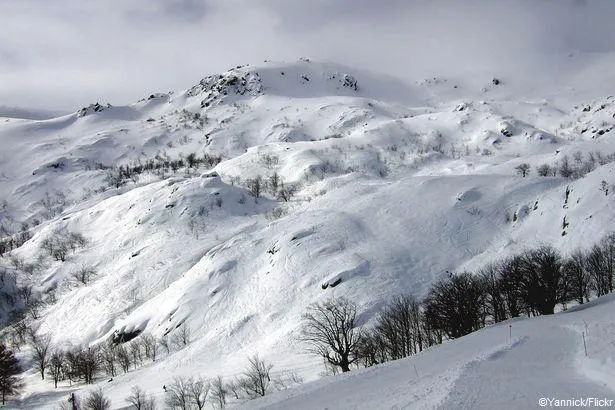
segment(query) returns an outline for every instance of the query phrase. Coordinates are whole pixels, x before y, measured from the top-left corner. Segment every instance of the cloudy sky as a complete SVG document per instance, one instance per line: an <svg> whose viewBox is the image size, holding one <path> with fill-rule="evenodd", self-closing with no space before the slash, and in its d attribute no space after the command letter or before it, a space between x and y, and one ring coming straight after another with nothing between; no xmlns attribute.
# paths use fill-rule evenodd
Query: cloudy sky
<svg viewBox="0 0 615 410"><path fill-rule="evenodd" d="M610 52L615 48L614 24L615 1L611 0L57 0L0 0L0 105L68 110L96 101L126 104L152 92L186 88L204 76L240 64L260 62L265 59L294 60L302 56L335 61L408 78L496 67L540 66L553 55L575 52L596 54Z"/></svg>

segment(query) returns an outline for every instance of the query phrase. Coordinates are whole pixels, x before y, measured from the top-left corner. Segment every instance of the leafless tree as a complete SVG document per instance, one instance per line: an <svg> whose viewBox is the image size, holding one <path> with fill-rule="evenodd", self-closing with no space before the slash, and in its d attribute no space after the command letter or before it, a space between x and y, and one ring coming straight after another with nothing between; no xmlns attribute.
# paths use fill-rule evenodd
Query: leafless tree
<svg viewBox="0 0 615 410"><path fill-rule="evenodd" d="M373 340L383 344L382 348L384 349L389 360L396 360L417 353L422 350L422 337L420 325L421 320L420 313L420 306L417 300L413 297L409 295L401 295L393 299L393 301L378 315L374 330L375 334Z"/></svg>
<svg viewBox="0 0 615 410"><path fill-rule="evenodd" d="M67 351L66 354L66 373L71 381L77 380L82 377L86 384L92 384L95 376L100 369L101 364L100 353L97 347L81 348L78 347Z"/></svg>
<svg viewBox="0 0 615 410"><path fill-rule="evenodd" d="M143 363L142 356L141 345L138 340L133 340L129 343L129 347L132 358L132 362L135 368L136 369L138 365L142 365Z"/></svg>
<svg viewBox="0 0 615 410"><path fill-rule="evenodd" d="M607 280L608 284L609 292L613 292L614 288L615 272L615 232L611 232L603 237L600 243L603 253L603 260L605 269L607 276Z"/></svg>
<svg viewBox="0 0 615 410"><path fill-rule="evenodd" d="M268 177L267 183L270 193L275 197L281 184L281 180L278 173L274 172L273 174Z"/></svg>
<svg viewBox="0 0 615 410"><path fill-rule="evenodd" d="M515 167L515 168L518 174L522 175L522 177L526 177L530 172L531 170L531 166L527 163L523 163Z"/></svg>
<svg viewBox="0 0 615 410"><path fill-rule="evenodd" d="M176 330L172 335L171 342L174 347L179 350L187 346L190 342L190 336L191 332L186 322L183 322Z"/></svg>
<svg viewBox="0 0 615 410"><path fill-rule="evenodd" d="M521 286L523 297L527 308L534 314L538 314L545 315L554 313L554 309L557 304L567 301L568 293L566 278L562 269L563 261L561 255L557 250L549 246L541 246L540 248L524 252L522 256L522 264L523 280Z"/></svg>
<svg viewBox="0 0 615 410"><path fill-rule="evenodd" d="M76 283L86 285L91 281L92 277L96 275L96 270L92 267L85 266L81 266L80 268L72 272L71 276Z"/></svg>
<svg viewBox="0 0 615 410"><path fill-rule="evenodd" d="M587 264L586 255L582 250L575 250L564 263L563 267L569 291L569 296L580 304L582 304L589 300L590 295L591 279Z"/></svg>
<svg viewBox="0 0 615 410"><path fill-rule="evenodd" d="M112 377L115 377L116 373L116 363L118 358L116 346L110 345L105 345L101 350L101 356L104 368L107 374Z"/></svg>
<svg viewBox="0 0 615 410"><path fill-rule="evenodd" d="M84 402L84 409L89 410L111 410L111 403L109 399L104 395L103 391L99 387L99 389L91 392L86 398Z"/></svg>
<svg viewBox="0 0 615 410"><path fill-rule="evenodd" d="M193 168L197 165L200 160L197 156L196 153L189 153L186 157L186 161L188 165L188 167Z"/></svg>
<svg viewBox="0 0 615 410"><path fill-rule="evenodd" d="M155 410L155 402L153 397L149 395L143 390L138 386L133 386L131 390L131 394L124 400L136 410Z"/></svg>
<svg viewBox="0 0 615 410"><path fill-rule="evenodd" d="M261 195L263 187L263 181L261 176L257 176L256 178L250 179L246 181L247 187L249 194L255 198L256 203L258 199Z"/></svg>
<svg viewBox="0 0 615 410"><path fill-rule="evenodd" d="M64 367L65 357L64 352L58 349L53 349L50 356L48 368L48 373L52 378L54 382L54 388L57 388L58 382L63 379L64 373Z"/></svg>
<svg viewBox="0 0 615 410"><path fill-rule="evenodd" d="M36 338L36 340L32 343L33 353L33 361L35 365L40 373L42 379L44 380L45 370L49 362L51 354L51 339L49 335L44 335Z"/></svg>
<svg viewBox="0 0 615 410"><path fill-rule="evenodd" d="M468 272L444 277L434 284L429 291L423 303L425 311L425 318L431 328L440 330L452 339L466 335L483 327L485 323L486 311L485 301L486 295L481 278Z"/></svg>
<svg viewBox="0 0 615 410"><path fill-rule="evenodd" d="M228 389L232 394L235 399L239 400L241 399L240 392L241 394L241 389L239 383L240 382L236 379L237 380L232 380L230 381L226 384Z"/></svg>
<svg viewBox="0 0 615 410"><path fill-rule="evenodd" d="M144 334L140 336L140 337L144 352L146 358L149 358L155 361L157 356L158 344L156 340L152 335L148 334Z"/></svg>
<svg viewBox="0 0 615 410"><path fill-rule="evenodd" d="M170 346L169 341L167 336L162 336L158 341L158 343L166 352L168 355L170 352Z"/></svg>
<svg viewBox="0 0 615 410"><path fill-rule="evenodd" d="M266 363L259 358L257 354L248 359L249 361L249 365L238 380L238 384L241 390L250 398L254 398L266 395L271 381L270 372L272 368L272 365Z"/></svg>
<svg viewBox="0 0 615 410"><path fill-rule="evenodd" d="M508 258L498 264L499 269L498 276L499 287L506 306L506 312L509 317L519 317L525 308L525 303L522 290L523 276L523 259L519 254Z"/></svg>
<svg viewBox="0 0 615 410"><path fill-rule="evenodd" d="M55 244L52 251L50 256L52 256L56 261L60 261L62 262L66 261L67 258L69 253L69 248L68 243L62 241Z"/></svg>
<svg viewBox="0 0 615 410"><path fill-rule="evenodd" d="M493 263L482 268L477 274L482 278L486 294L486 305L487 313L496 323L507 319L506 305L503 293L503 283L500 276L501 269L499 264Z"/></svg>
<svg viewBox="0 0 615 410"><path fill-rule="evenodd" d="M277 199L282 200L286 202L290 201L297 191L297 187L294 185L285 185L281 183L279 188L278 190Z"/></svg>
<svg viewBox="0 0 615 410"><path fill-rule="evenodd" d="M199 377L188 379L188 387L190 399L193 404L199 409L197 410L202 410L207 402L207 398L210 390L211 384L209 380Z"/></svg>
<svg viewBox="0 0 615 410"><path fill-rule="evenodd" d="M567 155L566 156L565 154L559 162L559 167L558 171L560 175L561 176L565 178L569 178L573 175L574 171L573 168L570 163L569 159Z"/></svg>
<svg viewBox="0 0 615 410"><path fill-rule="evenodd" d="M0 343L0 392L2 403L4 406L6 397L19 394L23 388L23 382L19 375L23 370L18 360L12 351L8 349L5 345Z"/></svg>
<svg viewBox="0 0 615 410"><path fill-rule="evenodd" d="M128 350L124 344L121 344L116 347L116 353L117 359L124 373L127 373L130 369L131 359L130 354Z"/></svg>
<svg viewBox="0 0 615 410"><path fill-rule="evenodd" d="M227 401L226 398L228 393L228 389L226 385L223 380L222 376L218 375L211 382L211 390L210 401L214 407L217 407L223 410L226 406Z"/></svg>
<svg viewBox="0 0 615 410"><path fill-rule="evenodd" d="M191 402L191 400L188 379L180 377L176 377L170 385L166 389L166 396L165 401L166 405L173 409L188 410Z"/></svg>
<svg viewBox="0 0 615 410"><path fill-rule="evenodd" d="M20 346L24 345L27 341L28 331L29 327L25 319L20 319L11 324L10 336L12 340L13 347L19 350Z"/></svg>
<svg viewBox="0 0 615 410"><path fill-rule="evenodd" d="M303 326L300 339L308 345L311 352L322 357L333 366L339 366L343 372L349 371L351 366L358 358L357 349L361 340L361 333L356 320L356 306L346 299L342 298L313 304L308 308L308 312L303 315Z"/></svg>
<svg viewBox="0 0 615 410"><path fill-rule="evenodd" d="M385 342L378 331L372 329L364 332L360 342L357 348L357 355L361 364L365 367L370 367L389 360L389 357Z"/></svg>
<svg viewBox="0 0 615 410"><path fill-rule="evenodd" d="M105 181L108 185L110 187L115 188L119 188L125 184L126 182L120 170L114 170L109 170L107 171L107 175L105 177Z"/></svg>

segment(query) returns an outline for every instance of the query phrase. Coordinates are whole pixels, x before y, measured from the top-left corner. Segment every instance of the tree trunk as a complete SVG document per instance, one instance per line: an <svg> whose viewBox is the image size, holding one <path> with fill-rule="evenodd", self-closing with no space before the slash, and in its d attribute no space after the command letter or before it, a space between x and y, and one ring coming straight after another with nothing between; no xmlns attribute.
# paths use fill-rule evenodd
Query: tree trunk
<svg viewBox="0 0 615 410"><path fill-rule="evenodd" d="M339 365L342 370L342 372L348 372L350 371L349 364L348 360L344 358L344 359L341 360Z"/></svg>

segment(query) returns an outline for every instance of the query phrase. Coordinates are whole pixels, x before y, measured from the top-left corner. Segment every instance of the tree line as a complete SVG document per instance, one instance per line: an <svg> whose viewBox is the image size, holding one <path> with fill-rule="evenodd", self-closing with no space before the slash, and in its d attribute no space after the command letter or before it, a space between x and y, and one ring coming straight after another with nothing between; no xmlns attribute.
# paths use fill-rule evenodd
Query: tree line
<svg viewBox="0 0 615 410"><path fill-rule="evenodd" d="M433 284L421 301L406 293L395 298L377 315L373 326L361 326L358 321L356 304L344 298L333 299L310 305L303 318L300 340L305 343L309 352L322 358L326 367L334 373L350 371L353 366L369 366L410 356L447 339L459 338L494 323L521 316L551 315L559 304L565 310L569 302L586 303L594 296L598 297L612 292L615 273L615 233L610 233L588 250L576 250L566 257L551 246L541 246L488 265L474 273L468 272L447 275Z"/></svg>
<svg viewBox="0 0 615 410"><path fill-rule="evenodd" d="M170 171L174 173L183 168L191 168L195 169L203 165L209 168L212 168L222 161L222 157L206 153L200 156L193 152L185 156L181 155L175 159L165 156L165 157L158 155L145 161L138 160L132 164L122 165L108 169L105 179L109 187L118 188L124 185L131 179L135 183L138 179L139 175L145 172L155 172L162 175Z"/></svg>
<svg viewBox="0 0 615 410"><path fill-rule="evenodd" d="M552 165L546 164L547 163L536 166L536 174L543 177L554 177L559 175L564 178L579 179L583 177L594 170L598 167L615 161L615 153L608 154L604 154L599 151L589 152L585 156L579 151L572 154L572 158L567 155L563 155L561 159ZM515 169L520 176L525 177L531 173L531 165L527 163L520 163Z"/></svg>

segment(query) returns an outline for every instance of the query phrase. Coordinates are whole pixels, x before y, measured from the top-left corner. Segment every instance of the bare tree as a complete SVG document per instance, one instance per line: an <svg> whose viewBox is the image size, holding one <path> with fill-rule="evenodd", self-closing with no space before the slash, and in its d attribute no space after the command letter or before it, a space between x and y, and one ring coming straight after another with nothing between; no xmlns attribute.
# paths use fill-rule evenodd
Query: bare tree
<svg viewBox="0 0 615 410"><path fill-rule="evenodd" d="M205 406L210 389L211 384L209 380L198 377L194 379L190 378L188 381L188 385L189 395L192 403L200 410Z"/></svg>
<svg viewBox="0 0 615 410"><path fill-rule="evenodd" d="M263 187L263 181L261 176L257 176L256 178L250 179L246 181L247 187L250 195L254 197L256 202L261 195Z"/></svg>
<svg viewBox="0 0 615 410"><path fill-rule="evenodd" d="M116 373L116 362L118 358L117 351L116 347L112 345L104 345L101 351L101 356L104 368L107 374L112 377L115 377Z"/></svg>
<svg viewBox="0 0 615 410"><path fill-rule="evenodd" d="M158 344L156 340L152 335L148 334L143 334L141 337L141 342L146 358L149 358L155 361L157 356Z"/></svg>
<svg viewBox="0 0 615 410"><path fill-rule="evenodd" d="M132 362L135 368L136 369L138 365L142 365L143 363L142 356L141 345L138 340L133 340L129 343L129 347L132 358Z"/></svg>
<svg viewBox="0 0 615 410"><path fill-rule="evenodd" d="M117 170L113 169L115 170L108 170L104 180L107 183L109 187L119 188L125 184L126 182L122 174L121 170Z"/></svg>
<svg viewBox="0 0 615 410"><path fill-rule="evenodd" d="M523 271L522 269L523 261L521 256L517 255L509 258L499 264L498 282L506 306L506 310L509 317L519 317L525 307L522 289L523 277Z"/></svg>
<svg viewBox="0 0 615 410"><path fill-rule="evenodd" d="M65 262L68 256L70 250L67 243L62 241L55 244L50 256L51 256L57 261Z"/></svg>
<svg viewBox="0 0 615 410"><path fill-rule="evenodd" d="M169 341L167 336L162 336L158 341L158 343L166 352L168 355L170 352L170 346Z"/></svg>
<svg viewBox="0 0 615 410"><path fill-rule="evenodd" d="M342 298L311 305L303 316L303 327L299 338L309 346L309 351L324 358L326 362L334 366L339 366L343 372L349 371L351 366L358 358L357 349L361 340L361 330L357 327L356 316L356 306L346 299Z"/></svg>
<svg viewBox="0 0 615 410"><path fill-rule="evenodd" d="M63 380L64 370L64 365L65 357L64 352L58 349L53 349L50 356L49 364L48 369L48 373L52 378L54 382L54 388L57 388L59 380Z"/></svg>
<svg viewBox="0 0 615 410"><path fill-rule="evenodd" d="M57 232L44 239L41 243L41 249L45 251L53 258L58 261L66 261L70 252L76 252L77 249L86 245L88 240L81 234L76 232Z"/></svg>
<svg viewBox="0 0 615 410"><path fill-rule="evenodd" d="M128 350L124 344L121 344L116 347L116 353L117 359L124 373L127 373L130 369L131 359L130 354Z"/></svg>
<svg viewBox="0 0 615 410"><path fill-rule="evenodd" d="M492 263L481 269L478 274L482 278L486 294L486 304L487 314L492 317L493 321L497 323L507 319L506 305L503 293L503 284L501 280L500 273L501 272L500 265Z"/></svg>
<svg viewBox="0 0 615 410"><path fill-rule="evenodd" d="M0 344L0 393L2 397L2 405L4 405L7 397L19 394L23 388L23 384L22 379L18 376L22 371L21 365L12 351L7 348L4 344Z"/></svg>
<svg viewBox="0 0 615 410"><path fill-rule="evenodd" d="M217 407L221 409L225 409L227 401L226 397L228 393L228 389L223 380L222 376L218 375L211 382L211 390L210 401L214 407Z"/></svg>
<svg viewBox="0 0 615 410"><path fill-rule="evenodd" d="M32 344L36 343L39 337L39 335L40 323L33 322L29 322L25 321L25 327L26 335L29 340Z"/></svg>
<svg viewBox="0 0 615 410"><path fill-rule="evenodd" d="M97 347L91 347L87 348L76 348L66 351L66 373L71 381L83 378L86 384L92 384L95 376L100 369L101 363L99 351Z"/></svg>
<svg viewBox="0 0 615 410"><path fill-rule="evenodd" d="M559 252L550 246L543 246L537 249L525 252L522 256L522 264L523 280L521 284L522 293L526 306L532 313L544 315L553 314L555 306L566 301L568 297L568 292L566 280L562 266L562 258Z"/></svg>
<svg viewBox="0 0 615 410"><path fill-rule="evenodd" d="M431 328L440 330L452 339L466 335L484 326L486 312L484 287L481 279L467 272L442 278L431 287L424 301L425 318Z"/></svg>
<svg viewBox="0 0 615 410"><path fill-rule="evenodd" d="M39 295L38 294L35 298L31 299L27 305L25 305L25 310L28 314L31 319L34 320L38 320L40 317L40 311L44 306L44 304Z"/></svg>
<svg viewBox="0 0 615 410"><path fill-rule="evenodd" d="M278 190L277 199L282 200L286 202L290 201L297 191L297 187L294 185L285 185L281 183L280 182L280 186Z"/></svg>
<svg viewBox="0 0 615 410"><path fill-rule="evenodd" d="M165 401L166 405L173 409L177 409L188 410L190 405L191 400L188 379L180 377L176 377L170 385L166 389L166 396Z"/></svg>
<svg viewBox="0 0 615 410"><path fill-rule="evenodd" d="M573 252L570 256L564 263L563 268L571 298L575 300L580 304L589 301L591 281L591 277L587 268L586 254L581 249Z"/></svg>
<svg viewBox="0 0 615 410"><path fill-rule="evenodd" d="M608 196L609 192L609 186L607 182L608 181L602 180L601 182L600 191L601 191L606 195L604 196Z"/></svg>
<svg viewBox="0 0 615 410"><path fill-rule="evenodd" d="M268 181L268 187L271 194L271 195L275 197L281 184L281 181L278 173L274 172L273 174L269 176Z"/></svg>
<svg viewBox="0 0 615 410"><path fill-rule="evenodd" d="M111 410L111 403L109 399L104 395L103 391L99 387L99 389L91 392L86 398L84 402L84 409L89 410Z"/></svg>
<svg viewBox="0 0 615 410"><path fill-rule="evenodd" d="M522 177L526 177L530 172L531 170L531 166L527 163L524 163L520 164L516 167L515 168L518 174L522 175Z"/></svg>
<svg viewBox="0 0 615 410"><path fill-rule="evenodd" d="M12 345L15 349L20 350L20 346L24 345L27 341L27 331L28 327L26 321L22 318L20 319L16 319L11 325L9 336L10 336ZM23 313L19 313L19 317L23 317Z"/></svg>
<svg viewBox="0 0 615 410"><path fill-rule="evenodd" d="M186 157L186 161L188 165L188 167L193 168L197 165L200 160L197 156L196 153L189 153Z"/></svg>
<svg viewBox="0 0 615 410"><path fill-rule="evenodd" d="M171 342L174 347L179 350L187 346L190 342L190 336L191 332L186 322L183 322L172 335Z"/></svg>
<svg viewBox="0 0 615 410"><path fill-rule="evenodd" d="M257 354L247 359L249 360L249 364L238 381L239 386L249 398L254 398L266 395L271 381L270 372L272 368L272 365L266 363L259 358Z"/></svg>
<svg viewBox="0 0 615 410"><path fill-rule="evenodd" d="M600 242L601 247L603 252L603 259L605 270L607 277L609 292L613 292L614 288L615 270L615 232L611 232L603 237Z"/></svg>
<svg viewBox="0 0 615 410"><path fill-rule="evenodd" d="M385 341L383 341L381 336L378 331L372 330L370 331L365 331L357 348L357 355L361 364L365 367L370 367L389 360L389 356Z"/></svg>
<svg viewBox="0 0 615 410"><path fill-rule="evenodd" d="M569 159L567 155L564 155L560 161L559 162L559 167L558 171L560 175L561 176L565 178L569 178L573 175L574 171L570 163Z"/></svg>
<svg viewBox="0 0 615 410"><path fill-rule="evenodd" d="M81 266L80 268L72 272L71 276L76 283L86 285L91 281L92 277L96 275L96 271L94 268L86 266Z"/></svg>
<svg viewBox="0 0 615 410"><path fill-rule="evenodd" d="M400 359L416 353L422 350L422 337L420 325L420 306L417 300L413 297L409 295L402 295L395 298L378 316L375 326L372 340L382 344L380 348L386 352L386 357L390 360ZM363 348L368 347L363 343Z"/></svg>
<svg viewBox="0 0 615 410"><path fill-rule="evenodd" d="M149 395L143 390L138 386L133 386L131 390L131 394L124 400L136 410L155 410L155 402L153 397Z"/></svg>
<svg viewBox="0 0 615 410"><path fill-rule="evenodd" d="M51 347L51 339L49 335L44 335L36 338L32 345L33 351L33 360L35 365L39 371L42 379L44 380L45 370L48 364L50 359Z"/></svg>

